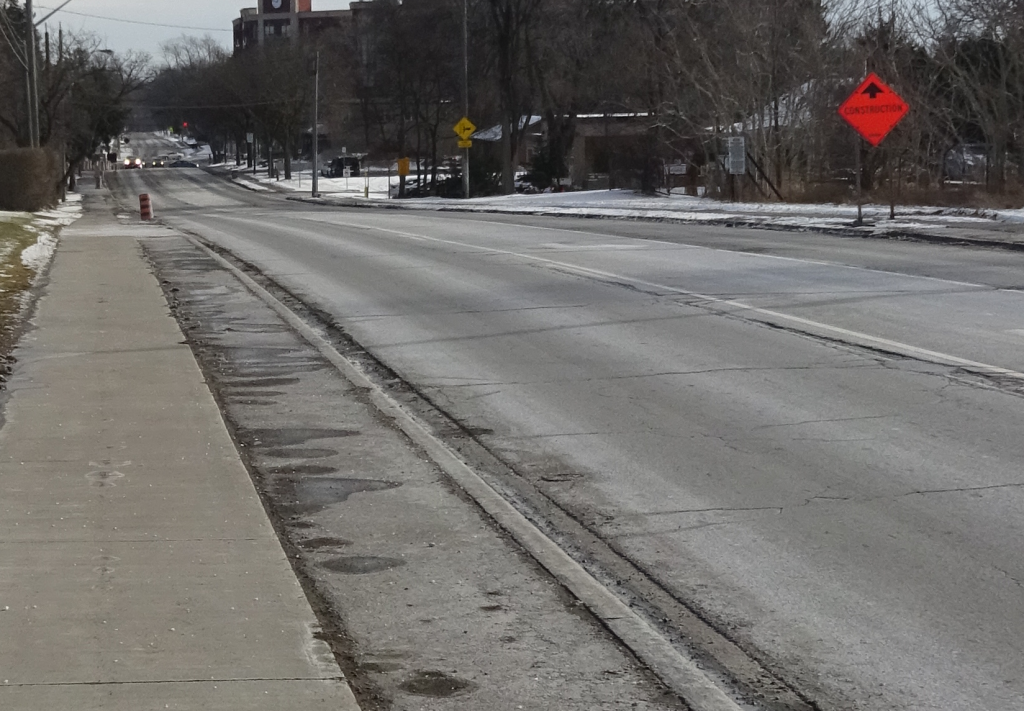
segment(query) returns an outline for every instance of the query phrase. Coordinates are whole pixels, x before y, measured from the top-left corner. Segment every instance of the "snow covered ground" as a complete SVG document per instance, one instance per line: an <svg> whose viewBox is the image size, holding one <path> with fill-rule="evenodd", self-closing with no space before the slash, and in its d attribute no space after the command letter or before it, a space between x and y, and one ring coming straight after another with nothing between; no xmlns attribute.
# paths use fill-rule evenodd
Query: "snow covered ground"
<svg viewBox="0 0 1024 711"><path fill-rule="evenodd" d="M81 214L81 196L70 194L66 203L52 209L34 213L20 212L0 212L0 361L4 358L15 343L30 300L31 289L52 259L58 242L60 228L72 224Z"/></svg>
<svg viewBox="0 0 1024 711"><path fill-rule="evenodd" d="M856 205L841 204L731 203L705 198L677 195L652 197L625 190L604 190L526 195L497 196L458 200L435 198L411 198L400 201L401 206L413 209L451 210L598 217L626 219L656 219L698 223L735 223L797 229L850 228L857 217ZM896 206L896 220L889 220L889 205L869 204L862 208L867 230L883 232L899 229L910 232L939 228L985 228L1001 224L1024 225L1024 210L978 210L954 209L931 206ZM351 178L319 178L319 192L324 198L373 202L394 199L397 194L398 179L395 175ZM291 180L273 180L262 170L258 175L240 174L236 181L254 190L274 189L312 194L311 171L295 171Z"/></svg>
<svg viewBox="0 0 1024 711"><path fill-rule="evenodd" d="M600 217L662 219L690 222L738 223L793 227L847 227L857 218L856 205L830 204L751 203L730 203L704 198L679 195L651 197L624 190L597 191L488 197L462 201L440 200L427 198L407 201L412 206L444 209L456 203L460 209L522 213L536 213ZM953 225L965 227L990 225L993 221L1024 224L1024 210L969 212L926 206L898 206L896 220L889 220L889 207L885 205L866 205L863 209L864 220L880 226L897 224L901 227L929 227L937 225Z"/></svg>
<svg viewBox="0 0 1024 711"><path fill-rule="evenodd" d="M56 249L59 229L71 224L82 215L82 195L69 192L65 203L52 209L34 213L29 223L25 225L25 229L38 234L37 240L22 251L20 257L24 266L38 273L49 263Z"/></svg>
<svg viewBox="0 0 1024 711"><path fill-rule="evenodd" d="M397 195L398 185L398 176L389 177L381 176L342 178L319 178L318 187L320 194L326 197L347 197L375 200L386 200ZM312 172L308 170L295 170L290 180L276 180L268 177L264 167L256 176L251 173L240 173L237 182L242 182L248 186L255 184L259 186L272 186L279 189L312 194Z"/></svg>

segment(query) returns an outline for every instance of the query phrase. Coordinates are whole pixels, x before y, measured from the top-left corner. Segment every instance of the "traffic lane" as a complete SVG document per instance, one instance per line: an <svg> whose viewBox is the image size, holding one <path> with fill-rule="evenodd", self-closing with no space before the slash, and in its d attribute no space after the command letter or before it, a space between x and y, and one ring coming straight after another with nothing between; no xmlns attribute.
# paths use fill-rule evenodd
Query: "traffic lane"
<svg viewBox="0 0 1024 711"><path fill-rule="evenodd" d="M598 241L593 235L514 226L482 233L478 224L455 221L438 223L438 218L390 213L374 217L372 228L414 240L430 240L492 254L502 254L548 266L579 269L612 281L626 280L632 285L656 294L695 302L791 328L890 349L889 341L982 364L1024 372L1024 317L1024 292L994 289L983 285L936 279L812 261L605 236ZM362 215L311 213L296 215L296 219L360 228L370 227Z"/></svg>
<svg viewBox="0 0 1024 711"><path fill-rule="evenodd" d="M265 209L269 206L279 209L293 205L274 196L254 193L199 169L189 168L146 168L137 170L121 170L108 177L110 188L126 204L132 204L138 195L144 193L149 194L153 203L154 213L158 216L182 213L188 214L198 210L245 209Z"/></svg>
<svg viewBox="0 0 1024 711"><path fill-rule="evenodd" d="M662 241L734 251L794 258L973 283L999 288L1024 288L1024 252L987 248L963 247L902 240L828 234L805 231L788 231L625 220L492 214L446 213L445 218L488 224L527 226L558 231L571 230L587 234ZM1008 227L1003 230L1020 234L1021 227ZM941 234L945 229L938 225L935 231Z"/></svg>
<svg viewBox="0 0 1024 711"><path fill-rule="evenodd" d="M180 144L167 138L153 134L139 133L130 134L130 142L128 146L130 150L134 150L137 157L148 158L171 153L180 152L181 148Z"/></svg>
<svg viewBox="0 0 1024 711"><path fill-rule="evenodd" d="M942 369L882 360L673 302L477 250L315 222L278 221L268 214L252 219L223 214L192 222L192 227L254 262L334 315L362 343L470 426L496 429L484 441L673 589L811 687L822 685L828 695L858 698L866 708L1010 708L1023 690L1011 670L1022 662L1019 548L1024 538L1020 525L1019 399L957 381Z"/></svg>

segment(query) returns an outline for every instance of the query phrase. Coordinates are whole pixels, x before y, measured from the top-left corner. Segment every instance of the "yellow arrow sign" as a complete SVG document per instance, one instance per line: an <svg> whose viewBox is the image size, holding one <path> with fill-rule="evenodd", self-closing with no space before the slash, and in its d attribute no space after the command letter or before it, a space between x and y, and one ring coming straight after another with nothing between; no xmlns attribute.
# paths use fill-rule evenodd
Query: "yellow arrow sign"
<svg viewBox="0 0 1024 711"><path fill-rule="evenodd" d="M463 117L455 126L454 129L455 133L463 140L468 140L471 135L478 129L467 117Z"/></svg>

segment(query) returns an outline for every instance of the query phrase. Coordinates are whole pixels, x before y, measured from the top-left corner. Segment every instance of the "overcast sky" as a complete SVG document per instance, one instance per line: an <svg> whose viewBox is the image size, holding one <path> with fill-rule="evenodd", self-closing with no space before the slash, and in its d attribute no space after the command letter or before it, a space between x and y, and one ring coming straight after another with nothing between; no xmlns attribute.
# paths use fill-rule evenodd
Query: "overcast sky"
<svg viewBox="0 0 1024 711"><path fill-rule="evenodd" d="M256 0L146 0L72 0L63 11L58 12L46 24L55 30L58 23L73 31L83 30L96 34L110 49L120 52L133 49L147 52L160 59L160 44L183 34L200 35L209 34L226 46L232 43L231 23L243 7L256 7ZM34 0L36 18L41 19L64 0ZM313 10L343 9L349 5L348 0L313 0ZM159 26L155 25L171 25L176 27Z"/></svg>

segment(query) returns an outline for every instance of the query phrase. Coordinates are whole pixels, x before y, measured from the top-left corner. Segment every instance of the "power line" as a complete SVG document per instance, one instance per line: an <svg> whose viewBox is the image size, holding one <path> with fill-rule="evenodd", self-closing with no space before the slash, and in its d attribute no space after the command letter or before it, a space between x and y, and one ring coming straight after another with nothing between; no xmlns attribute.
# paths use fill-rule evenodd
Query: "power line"
<svg viewBox="0 0 1024 711"><path fill-rule="evenodd" d="M300 103L306 100L298 98L284 99L269 101L225 104L197 105L157 105L129 102L129 106L135 108L153 110L194 110L217 109L245 108L276 105Z"/></svg>
<svg viewBox="0 0 1024 711"><path fill-rule="evenodd" d="M132 20L121 18L91 14L63 9L58 12L89 18L129 24L187 30L217 32L233 32L232 29L200 27ZM38 6L42 9L54 9L41 6Z"/></svg>
<svg viewBox="0 0 1024 711"><path fill-rule="evenodd" d="M13 25L7 16L3 6L0 6L0 31L3 35L18 62L27 70L27 66L26 59L24 55L24 47L19 51L12 37L17 38L17 34L14 29ZM7 33L10 29L10 35Z"/></svg>

